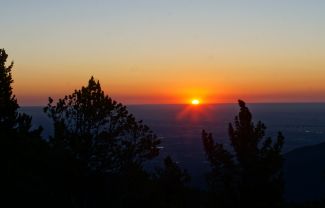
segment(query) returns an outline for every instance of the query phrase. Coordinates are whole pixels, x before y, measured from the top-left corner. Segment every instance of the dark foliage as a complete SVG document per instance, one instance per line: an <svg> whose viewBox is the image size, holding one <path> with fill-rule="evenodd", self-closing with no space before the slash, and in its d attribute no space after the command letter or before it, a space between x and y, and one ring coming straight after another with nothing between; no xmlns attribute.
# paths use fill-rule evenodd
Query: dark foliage
<svg viewBox="0 0 325 208"><path fill-rule="evenodd" d="M186 207L188 199L187 200L188 194L188 190L185 185L190 181L190 177L188 173L184 170L179 167L176 162L175 163L169 155L164 160L164 164L163 168L157 168L154 180L157 186L157 191L156 195L159 196L160 207Z"/></svg>
<svg viewBox="0 0 325 208"><path fill-rule="evenodd" d="M273 142L271 138L265 136L265 125L261 122L254 124L252 121L252 116L249 110L243 101L239 100L240 111L238 117L236 115L234 125L229 123L229 136L230 142L234 151L226 150L223 145L214 142L212 136L204 131L202 134L203 142L207 158L211 165L212 171L208 177L208 181L210 189L215 195L216 202L226 207L279 207L282 203L283 186L282 173L283 158L281 152L284 139L281 133L279 133L277 139Z"/></svg>
<svg viewBox="0 0 325 208"><path fill-rule="evenodd" d="M13 66L13 62L8 66L6 66L7 55L4 49L0 49L0 144L1 160L3 177L1 177L2 182L1 187L4 198L3 204L7 200L10 206L13 206L21 204L31 204L36 205L36 202L40 204L42 200L36 199L45 195L44 193L48 191L47 187L44 182L47 176L47 166L45 158L48 151L48 146L41 138L40 134L42 129L31 130L32 123L31 125L32 118L26 114L18 112L19 108L16 98L12 91L12 86L13 81L11 71Z"/></svg>
<svg viewBox="0 0 325 208"><path fill-rule="evenodd" d="M94 196L99 196L104 193L111 193L108 197L116 202L116 206L126 203L122 192L128 195L141 193L132 190L132 186L143 186L137 182L143 181L144 183L147 178L142 166L143 162L151 159L159 154L157 146L160 142L152 131L140 121L136 121L133 115L128 112L125 106L113 100L104 94L98 81L96 82L92 76L87 86L80 89L58 101L54 106L53 100L49 97L49 104L44 110L54 122L54 127L55 131L54 136L49 139L53 150L58 151L60 156L64 151L66 156L70 158L75 166L75 174L74 178L80 178L83 182L89 180L88 184L99 184L95 191L102 190ZM87 195L80 198L87 201L78 203L90 205L95 202L87 199L92 199L94 192L90 193L89 187L81 187L77 190L83 190L83 194ZM113 192L122 193L116 196ZM103 187L104 183L111 184ZM130 197L126 197L128 198L130 203Z"/></svg>
<svg viewBox="0 0 325 208"><path fill-rule="evenodd" d="M8 56L4 49L0 49L0 131L2 134L19 133L27 134L32 133L30 130L31 126L31 122L32 118L26 114L18 112L19 106L16 98L12 91L12 86L13 81L11 71L13 66L13 62L8 66L6 66L6 61ZM42 129L37 129L39 130L33 131L34 135L39 135Z"/></svg>
<svg viewBox="0 0 325 208"><path fill-rule="evenodd" d="M158 155L158 150L157 146L160 142L152 131L140 121L136 121L133 115L128 112L125 106L113 100L102 91L99 83L92 77L89 81L88 86L76 91L70 95L59 100L56 105L53 105L53 99L49 98L49 104L44 110L54 122L55 134L51 139L52 146L59 146L72 152L75 158L81 161L89 171L93 171L105 173L119 171L132 163L141 164L146 160L151 159Z"/></svg>
<svg viewBox="0 0 325 208"><path fill-rule="evenodd" d="M158 168L156 172L157 172L156 177L161 183L162 184L167 187L168 190L172 189L174 190L178 188L176 187L182 187L187 183L190 181L190 177L186 170L181 169L177 164L178 163L174 162L170 156L167 156L164 160L164 168Z"/></svg>

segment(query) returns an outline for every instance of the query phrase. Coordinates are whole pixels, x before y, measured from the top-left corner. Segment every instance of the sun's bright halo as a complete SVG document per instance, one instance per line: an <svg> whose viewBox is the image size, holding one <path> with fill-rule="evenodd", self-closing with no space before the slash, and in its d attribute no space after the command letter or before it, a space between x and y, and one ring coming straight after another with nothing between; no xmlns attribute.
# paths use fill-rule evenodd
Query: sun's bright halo
<svg viewBox="0 0 325 208"><path fill-rule="evenodd" d="M196 105L200 104L200 100L197 99L193 99L191 102L192 105Z"/></svg>

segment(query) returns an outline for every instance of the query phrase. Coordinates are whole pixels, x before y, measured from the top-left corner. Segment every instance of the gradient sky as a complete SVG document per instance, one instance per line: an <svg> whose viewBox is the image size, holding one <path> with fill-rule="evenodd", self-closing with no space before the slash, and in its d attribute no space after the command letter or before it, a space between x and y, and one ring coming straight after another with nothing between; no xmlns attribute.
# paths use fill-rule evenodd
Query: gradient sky
<svg viewBox="0 0 325 208"><path fill-rule="evenodd" d="M61 97L86 84L91 75L100 81L105 92L117 100L126 104L143 103L184 103L195 97L200 98L206 103L233 102L240 98L250 102L325 102L325 0L240 0L236 1L228 0L221 1L213 0L108 0L104 1L94 0L57 0L53 1L13 0L8 1L0 0L0 48L4 48L9 55L9 61L15 61L13 72L14 80L14 92L17 96L20 105L43 105L47 103L47 96Z"/></svg>

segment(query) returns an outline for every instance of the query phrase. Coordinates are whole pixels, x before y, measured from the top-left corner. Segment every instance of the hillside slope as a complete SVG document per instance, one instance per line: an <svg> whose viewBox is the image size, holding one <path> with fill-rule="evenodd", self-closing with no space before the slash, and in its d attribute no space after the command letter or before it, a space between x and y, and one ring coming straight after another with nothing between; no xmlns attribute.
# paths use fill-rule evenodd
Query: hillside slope
<svg viewBox="0 0 325 208"><path fill-rule="evenodd" d="M316 200L325 197L325 143L320 143L320 144L298 148L284 155L285 157L284 173L285 183L285 197L287 200L299 202L303 201L312 200Z"/></svg>

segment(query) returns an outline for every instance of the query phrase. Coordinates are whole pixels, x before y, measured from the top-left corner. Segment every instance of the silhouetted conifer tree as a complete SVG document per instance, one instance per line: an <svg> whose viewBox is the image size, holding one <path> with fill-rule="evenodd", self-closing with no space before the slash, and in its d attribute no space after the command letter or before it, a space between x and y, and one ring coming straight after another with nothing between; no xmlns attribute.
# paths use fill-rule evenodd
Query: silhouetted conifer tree
<svg viewBox="0 0 325 208"><path fill-rule="evenodd" d="M152 131L140 121L136 121L133 115L129 113L125 106L113 100L104 94L98 81L96 82L92 76L87 87L83 87L70 95L58 100L57 105L53 105L53 99L49 97L49 104L44 110L54 122L55 134L51 141L55 145L61 145L74 153L75 157L85 162L89 170L108 172L119 170L130 163L134 163L139 164L158 155L158 150L157 146L160 142Z"/></svg>
<svg viewBox="0 0 325 208"><path fill-rule="evenodd" d="M46 170L46 159L47 145L45 141L43 141L40 135L42 129L31 130L31 117L23 113L18 112L19 106L16 98L12 90L12 85L13 81L11 71L13 66L13 62L8 66L6 66L7 55L4 49L0 49L0 145L2 172L4 176L0 178L2 179L1 186L3 199L8 201L7 207L8 206L14 207L23 204L26 206L31 205L35 205L42 202L48 195L48 187L45 182L47 173ZM6 203L5 200L1 203Z"/></svg>
<svg viewBox="0 0 325 208"><path fill-rule="evenodd" d="M186 202L191 200L187 198L189 190L185 186L190 180L190 176L185 169L179 167L176 162L175 163L169 155L163 160L164 164L163 168L157 168L155 178L154 176L154 181L156 181L158 186L158 193L156 193L156 200L159 205L158 207L189 207Z"/></svg>
<svg viewBox="0 0 325 208"><path fill-rule="evenodd" d="M31 117L23 113L18 113L19 106L16 98L12 91L12 86L13 81L12 77L11 70L13 66L13 62L8 66L6 66L6 61L8 56L4 49L0 49L0 130L1 134L8 134L13 132L28 133L26 132L32 133L30 132L31 124ZM33 133L39 134L41 130L40 128L39 130ZM3 138L5 137L0 137Z"/></svg>
<svg viewBox="0 0 325 208"><path fill-rule="evenodd" d="M186 183L190 181L190 177L186 170L181 169L177 164L178 163L174 162L170 156L167 156L164 160L164 167L162 168L158 168L157 171L157 177L164 185L172 187L181 187L185 185ZM173 189L175 188L170 188Z"/></svg>
<svg viewBox="0 0 325 208"><path fill-rule="evenodd" d="M219 203L226 207L276 207L280 206L282 202L283 186L282 172L283 158L281 152L284 140L284 138L280 132L277 138L274 142L270 137L265 137L265 125L259 121L256 125L252 121L252 116L249 110L243 101L239 100L240 111L238 117L236 115L234 125L229 123L229 137L233 150L226 150L222 144L214 142L212 135L203 131L202 135L205 151L212 168L212 172L208 175L208 180L210 187L215 194L216 204Z"/></svg>
<svg viewBox="0 0 325 208"><path fill-rule="evenodd" d="M150 129L140 121L136 121L135 117L127 111L127 107L113 100L104 93L101 88L100 83L91 77L87 86L75 91L70 95L66 96L53 105L53 99L49 97L49 103L44 110L54 122L54 136L49 140L54 149L70 154L77 164L76 168L83 185L79 190L85 190L87 196L81 196L85 201L88 198L94 198L94 190L99 196L99 187L105 192L110 193L108 197L113 200L121 206L128 201L122 197L128 195L128 191L132 190L131 186L135 181L145 180L142 163L153 158L159 154L157 145L161 142ZM94 186L91 193L87 188L90 184L92 187L95 183L99 184L95 190ZM94 202L88 202L81 202L92 206ZM129 185L129 190L120 190ZM118 195L115 193L122 193Z"/></svg>

